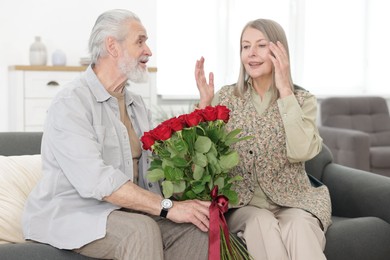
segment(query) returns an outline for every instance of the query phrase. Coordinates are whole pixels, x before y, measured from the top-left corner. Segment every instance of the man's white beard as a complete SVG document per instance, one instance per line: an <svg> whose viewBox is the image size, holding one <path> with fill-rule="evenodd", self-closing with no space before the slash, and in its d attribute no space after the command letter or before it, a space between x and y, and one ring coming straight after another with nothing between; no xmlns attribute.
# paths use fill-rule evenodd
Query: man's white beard
<svg viewBox="0 0 390 260"><path fill-rule="evenodd" d="M127 52L125 52L124 56L119 60L118 65L119 69L125 74L130 81L137 83L143 83L148 81L148 71L138 65L138 60L133 58L129 56Z"/></svg>

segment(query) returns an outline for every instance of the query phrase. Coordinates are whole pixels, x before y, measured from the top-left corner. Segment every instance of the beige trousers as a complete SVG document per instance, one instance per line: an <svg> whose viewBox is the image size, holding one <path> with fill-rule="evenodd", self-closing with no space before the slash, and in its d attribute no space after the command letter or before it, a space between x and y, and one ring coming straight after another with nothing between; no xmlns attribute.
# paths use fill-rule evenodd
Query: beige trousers
<svg viewBox="0 0 390 260"><path fill-rule="evenodd" d="M86 256L103 259L133 260L154 260L165 259L170 260L199 259L206 260L208 256L208 233L203 232L195 226L191 224L180 224L174 223L169 220L158 217L153 217L133 212L119 211L114 211L108 216L107 227L107 232L104 238L94 241L74 251Z"/></svg>
<svg viewBox="0 0 390 260"><path fill-rule="evenodd" d="M309 213L303 210L295 208L279 208L272 211L251 206L246 206L238 209L230 210L226 216L230 232L239 233L246 242L248 250L255 260L321 260L326 258L323 252L325 245L325 235L319 224L319 220Z"/></svg>

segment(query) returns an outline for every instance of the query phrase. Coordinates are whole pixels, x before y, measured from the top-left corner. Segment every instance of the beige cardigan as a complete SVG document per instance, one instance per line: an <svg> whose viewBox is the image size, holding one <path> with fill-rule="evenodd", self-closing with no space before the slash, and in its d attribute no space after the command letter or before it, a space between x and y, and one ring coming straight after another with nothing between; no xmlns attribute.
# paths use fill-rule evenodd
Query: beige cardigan
<svg viewBox="0 0 390 260"><path fill-rule="evenodd" d="M226 106L231 110L230 119L227 125L228 131L237 128L242 129L241 135L250 135L256 137L246 141L236 143L234 147L238 152L240 156L240 165L235 168L230 174L235 175L240 174L244 180L239 182L235 185L235 189L239 196L239 204L232 207L241 207L247 205L251 200L254 194L255 186L259 183L266 196L274 203L280 206L301 208L311 213L320 220L325 231L331 223L331 203L328 189L324 185L318 188L312 187L305 171L304 162L292 163L287 159L286 136L282 120L277 103L273 102L263 114L259 115L252 104L249 91L247 91L244 98L240 98L233 95L233 86L225 86L219 92L219 103ZM301 107L306 97L312 95L306 91L296 90L295 95Z"/></svg>

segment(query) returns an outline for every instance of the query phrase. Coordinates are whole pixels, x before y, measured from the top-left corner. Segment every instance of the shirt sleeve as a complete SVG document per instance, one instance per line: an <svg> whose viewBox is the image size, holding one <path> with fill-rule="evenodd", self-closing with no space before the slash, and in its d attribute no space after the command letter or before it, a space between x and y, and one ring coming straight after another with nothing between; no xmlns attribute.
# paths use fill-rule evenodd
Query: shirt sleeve
<svg viewBox="0 0 390 260"><path fill-rule="evenodd" d="M301 108L294 94L278 100L278 105L282 118L286 134L287 156L290 162L300 162L309 160L315 156L321 151L322 145L322 138L321 138L316 124L317 112L317 101L314 95L307 96Z"/></svg>

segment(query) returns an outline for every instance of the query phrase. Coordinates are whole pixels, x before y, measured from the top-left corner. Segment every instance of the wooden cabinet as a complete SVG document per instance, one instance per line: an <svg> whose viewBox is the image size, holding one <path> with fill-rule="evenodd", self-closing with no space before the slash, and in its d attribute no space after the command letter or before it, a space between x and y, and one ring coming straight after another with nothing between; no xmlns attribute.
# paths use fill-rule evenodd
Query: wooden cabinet
<svg viewBox="0 0 390 260"><path fill-rule="evenodd" d="M10 131L43 131L43 126L47 111L52 99L63 86L81 74L87 68L76 66L11 66L9 69L9 125ZM130 82L129 90L141 95L151 109L157 101L156 88L156 68L149 68L150 75L150 79L148 83L140 84L135 84Z"/></svg>

